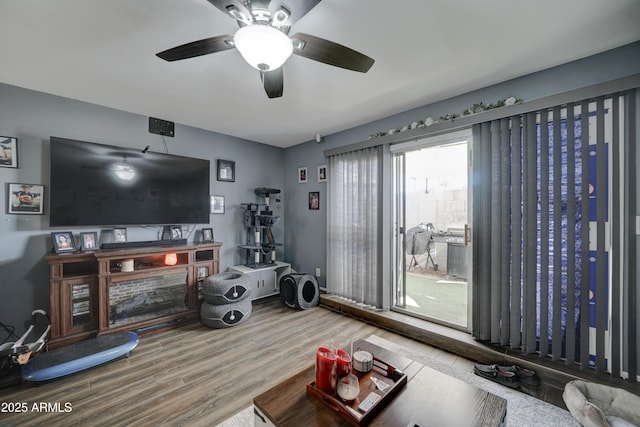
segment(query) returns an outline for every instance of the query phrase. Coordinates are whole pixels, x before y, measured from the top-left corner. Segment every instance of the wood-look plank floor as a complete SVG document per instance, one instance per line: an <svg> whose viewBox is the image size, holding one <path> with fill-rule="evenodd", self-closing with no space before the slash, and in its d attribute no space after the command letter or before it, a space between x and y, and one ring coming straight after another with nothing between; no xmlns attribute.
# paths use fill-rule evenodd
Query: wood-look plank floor
<svg viewBox="0 0 640 427"><path fill-rule="evenodd" d="M468 370L472 362L440 350L320 307L299 311L288 309L276 298L253 303L253 315L243 324L229 329L211 329L195 323L141 337L139 345L129 357L74 375L40 385L25 383L15 387L0 390L0 403L5 412L0 413L0 426L42 425L53 426L91 426L176 425L213 426L253 403L253 398L295 373L313 364L316 344L338 334L362 339L374 334L460 368ZM36 411L42 403L55 410L58 403L61 411ZM11 413L10 409L16 409L16 404L25 404L26 412Z"/></svg>

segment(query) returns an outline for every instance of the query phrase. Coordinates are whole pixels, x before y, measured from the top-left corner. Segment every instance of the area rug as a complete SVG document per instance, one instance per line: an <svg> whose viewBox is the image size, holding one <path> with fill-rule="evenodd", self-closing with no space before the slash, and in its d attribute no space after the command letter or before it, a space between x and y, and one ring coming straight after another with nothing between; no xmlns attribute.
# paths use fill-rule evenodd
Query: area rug
<svg viewBox="0 0 640 427"><path fill-rule="evenodd" d="M374 344L395 352L420 363L472 385L495 394L507 400L507 426L530 427L544 427L579 426L569 412L518 391L510 389L466 371L455 368L447 364L408 349L372 334L366 340ZM217 426L220 427L246 427L254 425L253 406L250 406Z"/></svg>
<svg viewBox="0 0 640 427"><path fill-rule="evenodd" d="M253 404L223 422L215 426L218 427L247 427L254 426L254 419Z"/></svg>

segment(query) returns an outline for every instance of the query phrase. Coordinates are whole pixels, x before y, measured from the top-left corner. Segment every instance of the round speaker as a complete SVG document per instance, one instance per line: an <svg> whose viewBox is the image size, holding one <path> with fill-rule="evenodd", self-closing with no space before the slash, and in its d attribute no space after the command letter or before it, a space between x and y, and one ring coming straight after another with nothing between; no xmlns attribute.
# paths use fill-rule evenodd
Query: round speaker
<svg viewBox="0 0 640 427"><path fill-rule="evenodd" d="M289 308L302 309L307 309L317 305L319 301L319 286L317 280L313 275L293 273L282 277L280 281L280 294L282 302Z"/></svg>
<svg viewBox="0 0 640 427"><path fill-rule="evenodd" d="M250 317L252 310L252 304L250 299L242 300L244 301L221 305L212 304L205 302L202 303L200 311L201 321L205 326L212 328L226 328L238 325L244 322Z"/></svg>
<svg viewBox="0 0 640 427"><path fill-rule="evenodd" d="M225 304L242 301L250 295L250 290L248 287L246 278L243 274L237 273L222 273L209 276L202 281L202 293L206 302L212 304Z"/></svg>

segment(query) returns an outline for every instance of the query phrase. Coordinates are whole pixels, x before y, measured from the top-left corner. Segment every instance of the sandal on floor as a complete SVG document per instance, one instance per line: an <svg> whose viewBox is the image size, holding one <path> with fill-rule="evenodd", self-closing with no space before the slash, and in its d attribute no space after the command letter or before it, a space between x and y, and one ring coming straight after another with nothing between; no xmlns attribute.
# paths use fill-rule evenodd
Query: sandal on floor
<svg viewBox="0 0 640 427"><path fill-rule="evenodd" d="M502 369L497 364L489 365L484 365L474 364L474 372L475 374L490 380L511 388L516 388L520 386L520 382L515 372L507 371Z"/></svg>
<svg viewBox="0 0 640 427"><path fill-rule="evenodd" d="M526 369L516 365L512 365L510 366L499 366L498 368L504 371L512 372L516 375L520 382L530 385L534 386L538 386L540 384L540 380L533 370Z"/></svg>

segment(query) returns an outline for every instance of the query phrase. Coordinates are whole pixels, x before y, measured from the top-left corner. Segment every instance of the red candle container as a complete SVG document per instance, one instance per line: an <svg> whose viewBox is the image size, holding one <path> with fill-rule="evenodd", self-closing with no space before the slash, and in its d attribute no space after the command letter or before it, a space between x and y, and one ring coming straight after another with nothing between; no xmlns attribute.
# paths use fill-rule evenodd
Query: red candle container
<svg viewBox="0 0 640 427"><path fill-rule="evenodd" d="M340 378L345 375L351 374L351 367L352 363L350 354L346 351L342 349L337 349L336 354L337 352L337 377Z"/></svg>
<svg viewBox="0 0 640 427"><path fill-rule="evenodd" d="M336 353L332 350L330 346L326 346L322 345L317 348L316 355L316 387L328 394L333 396L336 392L337 380L337 358Z"/></svg>

